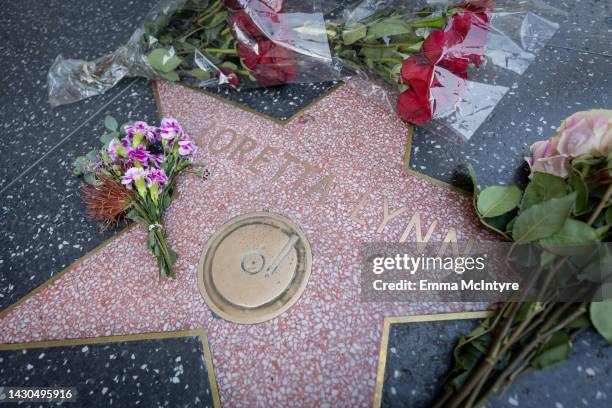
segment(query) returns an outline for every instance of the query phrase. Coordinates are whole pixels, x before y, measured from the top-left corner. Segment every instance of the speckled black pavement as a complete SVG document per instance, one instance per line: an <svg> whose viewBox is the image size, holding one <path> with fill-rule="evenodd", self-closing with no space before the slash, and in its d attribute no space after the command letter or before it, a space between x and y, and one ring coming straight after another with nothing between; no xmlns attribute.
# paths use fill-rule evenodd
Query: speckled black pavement
<svg viewBox="0 0 612 408"><path fill-rule="evenodd" d="M202 338L197 335L187 333L178 337L158 338L154 335L146 335L154 338L127 341L120 337L93 344L82 344L10 350L0 350L0 397L4 392L1 387L76 387L76 401L63 404L73 407L164 407L212 407L218 396L215 385L210 382L208 372L211 363L206 360ZM24 403L19 406L53 406L47 403ZM18 406L14 403L2 403L3 407Z"/></svg>
<svg viewBox="0 0 612 408"><path fill-rule="evenodd" d="M450 320L414 323L395 323L390 326L381 402L381 407L388 408L402 407L417 408L428 408L440 391L441 380L451 367L453 349L458 339L475 327L477 320ZM519 379L504 393L493 398L484 406L488 408L541 407L564 408L576 408L581 407L604 408L610 407L612 399L612 383L610 379L612 363L612 350L601 336L592 330L583 334L574 341L571 357L565 362L558 365L529 375Z"/></svg>

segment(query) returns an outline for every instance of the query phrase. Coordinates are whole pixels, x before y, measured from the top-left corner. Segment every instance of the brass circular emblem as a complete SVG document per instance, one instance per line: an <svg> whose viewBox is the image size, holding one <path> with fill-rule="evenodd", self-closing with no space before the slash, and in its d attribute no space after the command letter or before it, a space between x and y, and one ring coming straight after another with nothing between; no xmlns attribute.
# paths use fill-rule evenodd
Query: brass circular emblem
<svg viewBox="0 0 612 408"><path fill-rule="evenodd" d="M212 236L206 244L198 266L198 283L200 291L209 307L218 315L227 320L238 323L249 324L258 323L275 318L290 308L298 299L304 290L310 275L312 263L311 247L304 233L300 227L284 216L267 212L257 212L244 215L231 220Z"/></svg>

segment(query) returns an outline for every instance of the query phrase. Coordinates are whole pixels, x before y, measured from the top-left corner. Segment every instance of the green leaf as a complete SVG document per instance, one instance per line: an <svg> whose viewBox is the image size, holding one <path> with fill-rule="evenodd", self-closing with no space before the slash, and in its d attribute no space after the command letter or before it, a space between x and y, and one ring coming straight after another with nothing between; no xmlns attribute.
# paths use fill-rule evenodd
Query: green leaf
<svg viewBox="0 0 612 408"><path fill-rule="evenodd" d="M607 209L605 217L606 221L606 222L608 225L612 225L612 206L611 206Z"/></svg>
<svg viewBox="0 0 612 408"><path fill-rule="evenodd" d="M591 303L590 308L590 317L593 324L596 329L608 342L608 343L612 344L612 300L608 300L601 302L595 302Z"/></svg>
<svg viewBox="0 0 612 408"><path fill-rule="evenodd" d="M181 64L182 60L172 52L163 48L156 48L147 55L147 59L152 68L161 74L168 73L174 70Z"/></svg>
<svg viewBox="0 0 612 408"><path fill-rule="evenodd" d="M167 80L172 81L179 81L180 79L179 75L174 71L166 73L164 73L158 72L159 75Z"/></svg>
<svg viewBox="0 0 612 408"><path fill-rule="evenodd" d="M86 162L87 160L85 156L81 156L77 158L76 158L73 164L74 169L73 170L73 174L77 176L82 176L84 173Z"/></svg>
<svg viewBox="0 0 612 408"><path fill-rule="evenodd" d="M558 198L563 197L568 193L566 184L564 179L547 173L535 172L532 177L531 180L526 189L521 206L521 211L525 211L530 207L534 205L548 200L552 198Z"/></svg>
<svg viewBox="0 0 612 408"><path fill-rule="evenodd" d="M188 72L190 75L198 79L203 81L208 80L210 79L211 75L210 71L197 68L189 71Z"/></svg>
<svg viewBox="0 0 612 408"><path fill-rule="evenodd" d="M509 186L493 186L485 188L479 195L477 201L478 210L481 216L485 218L490 217L496 217L511 211L513 209L519 204L522 194L521 190L515 185Z"/></svg>
<svg viewBox="0 0 612 408"><path fill-rule="evenodd" d="M96 177L95 173L91 172L84 174L83 179L87 184L91 184L92 185L97 184L98 181Z"/></svg>
<svg viewBox="0 0 612 408"><path fill-rule="evenodd" d="M600 284L608 279L612 274L612 253L610 253L607 245L599 248L599 254L585 267L583 267L578 277L579 279Z"/></svg>
<svg viewBox="0 0 612 408"><path fill-rule="evenodd" d="M350 45L362 39L366 36L367 32L367 26L360 23L358 23L343 31L342 35L343 41L345 45Z"/></svg>
<svg viewBox="0 0 612 408"><path fill-rule="evenodd" d="M589 198L587 186L582 176L576 172L572 172L568 179L568 183L573 191L577 193L575 212L577 214L582 214L587 211Z"/></svg>
<svg viewBox="0 0 612 408"><path fill-rule="evenodd" d="M530 242L549 237L561 230L574 204L576 197L576 192L561 198L554 198L532 206L518 216L513 226L512 234L514 241L521 243Z"/></svg>
<svg viewBox="0 0 612 408"><path fill-rule="evenodd" d="M228 16L228 12L226 11L222 11L224 12L220 12L216 13L211 21L208 25L208 27L214 27L226 21Z"/></svg>
<svg viewBox="0 0 612 408"><path fill-rule="evenodd" d="M109 143L119 135L120 134L116 131L108 133L107 133L100 137L100 141L104 146L106 148L108 147Z"/></svg>
<svg viewBox="0 0 612 408"><path fill-rule="evenodd" d="M461 166L465 168L468 173L469 176L472 184L473 192L473 205L475 210L478 211L477 204L477 198L479 194L479 190L477 181L477 177L473 166L469 163L463 163Z"/></svg>
<svg viewBox="0 0 612 408"><path fill-rule="evenodd" d="M99 151L97 149L93 149L89 151L85 156L86 159L91 162L97 162L98 160L98 155Z"/></svg>
<svg viewBox="0 0 612 408"><path fill-rule="evenodd" d="M110 115L106 115L104 122L104 125L106 129L110 132L115 132L117 131L119 126L117 121L114 117Z"/></svg>
<svg viewBox="0 0 612 408"><path fill-rule="evenodd" d="M367 28L367 35L363 41L371 41L386 37L412 33L413 31L412 27L405 21L405 19L399 16L392 16L394 17L387 18L371 24Z"/></svg>
<svg viewBox="0 0 612 408"><path fill-rule="evenodd" d="M584 314L579 317L567 325L567 328L572 329L580 329L592 326L592 323L589 317L585 314Z"/></svg>
<svg viewBox="0 0 612 408"><path fill-rule="evenodd" d="M504 238L509 239L508 234L512 229L512 225L516 219L516 215L514 211L500 215L496 217L486 218L480 218L481 221L486 227L503 236Z"/></svg>
<svg viewBox="0 0 612 408"><path fill-rule="evenodd" d="M221 66L229 69L233 71L234 71L238 70L238 66L232 62L230 61L224 61L221 65Z"/></svg>
<svg viewBox="0 0 612 408"><path fill-rule="evenodd" d="M570 337L565 333L560 331L553 334L549 341L540 348L534 357L531 363L535 368L542 369L554 365L567 360L571 349L570 344Z"/></svg>
<svg viewBox="0 0 612 408"><path fill-rule="evenodd" d="M597 249L595 243L599 242L599 237L595 229L584 222L567 217L561 230L547 238L541 240L540 243L547 251L560 255L581 255L590 251Z"/></svg>
<svg viewBox="0 0 612 408"><path fill-rule="evenodd" d="M359 53L367 59L371 60L371 64L374 62L379 61L384 58L390 58L395 57L397 53L395 48L369 48L363 47Z"/></svg>
<svg viewBox="0 0 612 408"><path fill-rule="evenodd" d="M444 28L446 23L446 17L441 15L442 16L438 16L429 18L420 19L412 22L410 22L411 27L416 28L425 28L429 27L434 28Z"/></svg>

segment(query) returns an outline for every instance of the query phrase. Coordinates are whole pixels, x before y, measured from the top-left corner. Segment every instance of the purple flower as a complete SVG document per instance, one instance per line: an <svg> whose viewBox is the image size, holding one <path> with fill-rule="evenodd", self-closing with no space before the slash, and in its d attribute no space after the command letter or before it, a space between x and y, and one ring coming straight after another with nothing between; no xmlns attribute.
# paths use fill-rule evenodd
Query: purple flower
<svg viewBox="0 0 612 408"><path fill-rule="evenodd" d="M129 139L133 139L136 133L141 133L145 137L147 141L152 142L156 140L157 136L158 129L154 126L150 126L145 122L141 121L137 121L132 125L126 125L125 130Z"/></svg>
<svg viewBox="0 0 612 408"><path fill-rule="evenodd" d="M119 142L115 139L113 139L109 144L107 151L109 156L110 157L112 161L117 161L120 157L120 153L126 154L125 153L125 146L120 142Z"/></svg>
<svg viewBox="0 0 612 408"><path fill-rule="evenodd" d="M161 123L159 131L161 138L170 141L174 139L182 133L182 128L176 119L170 118L164 118Z"/></svg>
<svg viewBox="0 0 612 408"><path fill-rule="evenodd" d="M139 179L140 180L144 179L147 173L144 169L135 167L131 167L133 168L128 169L125 174L122 178L121 183L131 190L132 188L132 183L136 183Z"/></svg>
<svg viewBox="0 0 612 408"><path fill-rule="evenodd" d="M143 164L143 165L147 165L151 155L146 149L143 145L140 145L136 148L129 148L127 152L128 157L133 160L136 160Z"/></svg>
<svg viewBox="0 0 612 408"><path fill-rule="evenodd" d="M165 158L163 154L161 153L159 154L150 154L149 157L150 162L156 167L159 168L163 163Z"/></svg>
<svg viewBox="0 0 612 408"><path fill-rule="evenodd" d="M152 169L147 172L147 174L145 178L147 183L147 187L151 187L156 181L160 189L168 183L168 178L163 169Z"/></svg>
<svg viewBox="0 0 612 408"><path fill-rule="evenodd" d="M179 146L179 150L178 151L180 156L188 156L193 154L197 151L197 147L196 146L193 142L187 135L183 133L180 138L178 142Z"/></svg>

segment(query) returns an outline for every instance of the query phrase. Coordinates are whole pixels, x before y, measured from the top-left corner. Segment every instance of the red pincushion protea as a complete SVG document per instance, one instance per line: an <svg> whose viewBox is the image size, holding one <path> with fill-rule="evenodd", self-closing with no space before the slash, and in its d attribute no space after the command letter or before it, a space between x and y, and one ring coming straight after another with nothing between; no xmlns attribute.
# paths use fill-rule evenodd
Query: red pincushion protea
<svg viewBox="0 0 612 408"><path fill-rule="evenodd" d="M133 198L133 191L128 189L118 181L103 175L98 176L100 183L83 187L82 192L82 199L87 207L87 216L91 219L98 221L105 229L119 224L124 217L130 202Z"/></svg>

